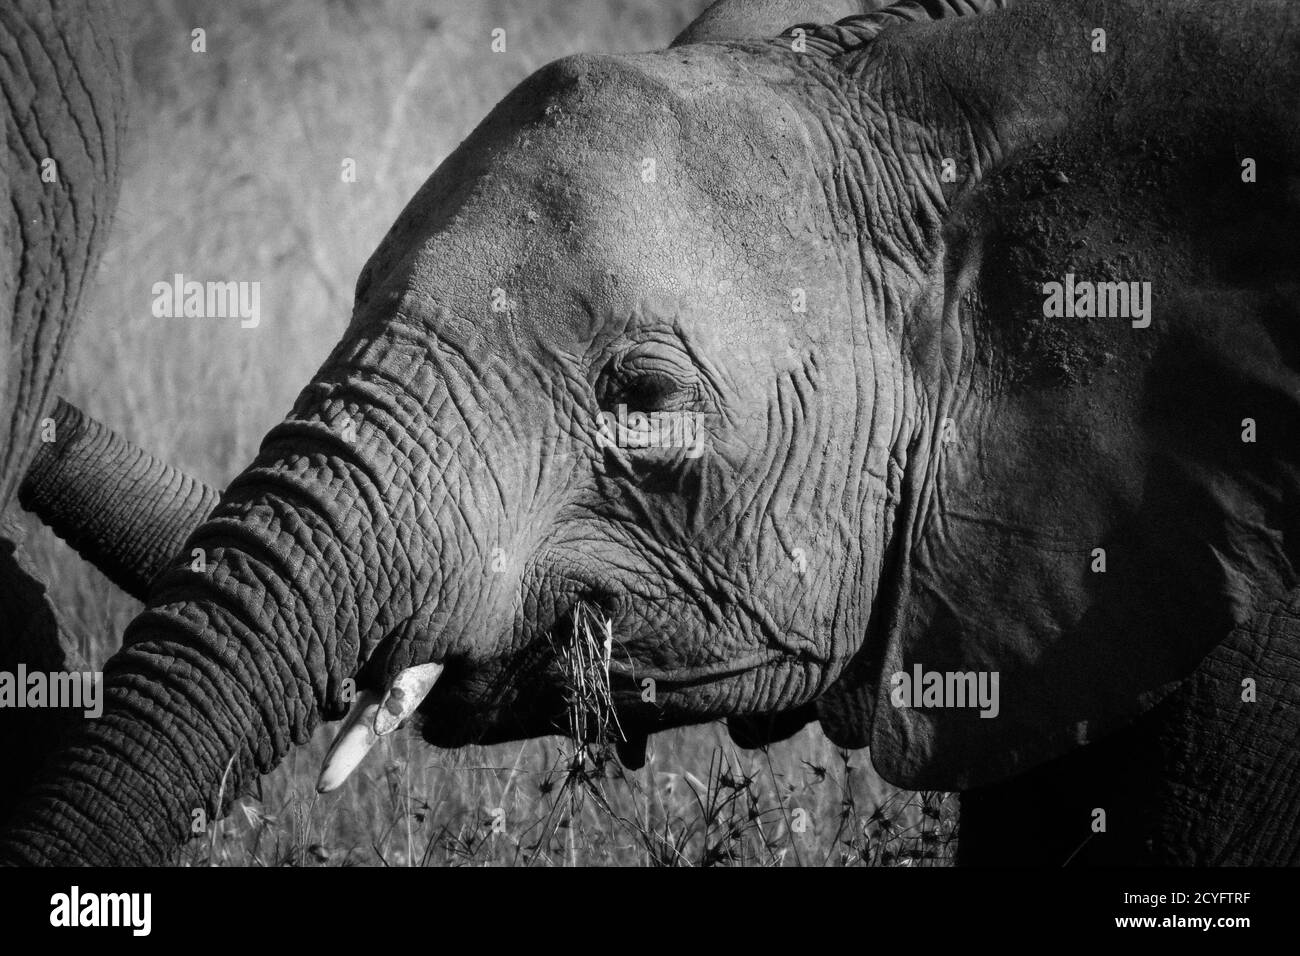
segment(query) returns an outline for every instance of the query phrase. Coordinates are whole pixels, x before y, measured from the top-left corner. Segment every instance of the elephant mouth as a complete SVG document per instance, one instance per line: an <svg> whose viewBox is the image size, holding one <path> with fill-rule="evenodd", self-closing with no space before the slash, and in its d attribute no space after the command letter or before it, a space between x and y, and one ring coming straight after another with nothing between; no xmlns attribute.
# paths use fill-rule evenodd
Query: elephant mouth
<svg viewBox="0 0 1300 956"><path fill-rule="evenodd" d="M611 674L638 684L645 680L652 680L661 687L675 689L695 687L719 680L735 677L753 670L779 663L787 659L787 655L774 651L756 653L740 659L718 662L669 671L640 665L611 662Z"/></svg>
<svg viewBox="0 0 1300 956"><path fill-rule="evenodd" d="M644 636L620 640L618 633L624 603L606 592L585 591L573 597L551 626L534 635L519 650L486 666L451 657L402 670L384 695L369 690L354 704L327 758L317 787L323 791L338 787L377 739L411 717L425 742L442 748L492 744L557 734L582 742L613 745L624 765L633 770L643 765L649 734L709 718L675 701L678 695L767 667L788 663L788 655L769 647L739 658L668 669L641 662L633 650L646 644Z"/></svg>
<svg viewBox="0 0 1300 956"><path fill-rule="evenodd" d="M571 602L552 624L489 672L449 660L444 675L419 709L420 731L426 742L443 747L497 743L554 734L569 734L572 729L575 694L579 701L595 698L607 701L612 713L608 722L630 741L655 731L710 719L671 704L673 695L789 662L789 655L771 647L737 658L669 668L644 662L634 650L650 643L644 636L620 637L620 622L627 621L620 599L588 592ZM603 660L592 654L581 674L572 667L574 635L579 632L577 609L585 605L608 627L608 649ZM707 641L691 640L692 645L707 646Z"/></svg>
<svg viewBox="0 0 1300 956"><path fill-rule="evenodd" d="M627 675L627 663L613 660L620 602L609 596L597 597L595 592L585 592L571 600L550 626L535 634L518 650L486 667L449 660L444 678L419 708L420 732L428 743L445 747L495 743L570 732L577 726L593 730L598 726L620 727L637 719L627 711L635 685ZM575 720L575 707L585 703L588 711L604 706L606 715L588 714Z"/></svg>

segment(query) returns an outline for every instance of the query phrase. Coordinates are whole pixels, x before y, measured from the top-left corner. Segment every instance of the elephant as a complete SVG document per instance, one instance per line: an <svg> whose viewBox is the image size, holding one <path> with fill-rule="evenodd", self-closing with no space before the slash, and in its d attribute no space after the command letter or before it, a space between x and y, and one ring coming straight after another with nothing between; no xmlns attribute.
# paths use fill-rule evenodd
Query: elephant
<svg viewBox="0 0 1300 956"><path fill-rule="evenodd" d="M24 531L14 509L19 504L38 515L125 590L143 599L150 581L216 503L216 492L140 449L56 396L55 391L114 212L127 114L125 45L118 5L77 0L19 0L0 8L0 88L4 89L3 119L6 136L3 191L9 198L0 217L6 259L0 270L0 328L6 344L0 387L0 673L82 673L87 667L77 648L78 637L53 602L23 549ZM7 787L0 788L0 821L5 818L44 760L78 722L76 710L0 708L0 758L5 762Z"/></svg>
<svg viewBox="0 0 1300 956"><path fill-rule="evenodd" d="M0 856L14 864L161 863L185 838L194 808L214 814L326 720L343 720L320 783L335 789L374 742L409 722L436 747L513 740L562 731L572 702L562 658L581 612L608 624L605 669L624 763L636 767L652 732L721 718L744 746L764 746L813 721L841 748L867 748L880 775L901 786L962 792L961 861L974 864L1300 864L1300 554L1300 312L1300 144L1296 5L1277 0L1208 4L1179 0L906 0L886 5L722 0L666 50L629 56L572 55L542 68L505 98L417 192L360 272L347 331L289 412L165 567L144 575L149 599L105 671L105 711L56 752L5 827ZM42 449L47 504L73 533L92 517L64 504L79 483L57 447Z"/></svg>

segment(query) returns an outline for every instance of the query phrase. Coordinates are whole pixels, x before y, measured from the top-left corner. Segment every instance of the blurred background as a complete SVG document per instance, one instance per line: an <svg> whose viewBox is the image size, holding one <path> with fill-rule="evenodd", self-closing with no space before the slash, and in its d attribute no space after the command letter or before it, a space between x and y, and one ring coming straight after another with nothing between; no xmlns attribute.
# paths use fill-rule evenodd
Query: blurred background
<svg viewBox="0 0 1300 956"><path fill-rule="evenodd" d="M348 323L356 275L410 196L509 89L547 62L571 53L662 49L708 2L699 0L131 0L132 122L117 218L61 389L68 399L154 453L220 489L252 459L263 434L282 418ZM208 825L185 852L184 862L249 865L592 864L922 865L947 862L953 849L954 802L944 794L897 792L873 775L866 752L838 753L813 726L767 751L739 751L720 724L655 735L646 768L635 773L580 755L562 738L443 752L404 737L379 745L340 792L318 798L313 784L334 727L325 726L221 823ZM139 606L30 518L29 550L93 665L103 664ZM179 273L188 279L261 282L261 322L243 329L238 319L154 318L152 286ZM492 30L505 29L506 52L491 52ZM191 50L195 28L205 30L206 53ZM355 160L356 182L342 181L343 160Z"/></svg>

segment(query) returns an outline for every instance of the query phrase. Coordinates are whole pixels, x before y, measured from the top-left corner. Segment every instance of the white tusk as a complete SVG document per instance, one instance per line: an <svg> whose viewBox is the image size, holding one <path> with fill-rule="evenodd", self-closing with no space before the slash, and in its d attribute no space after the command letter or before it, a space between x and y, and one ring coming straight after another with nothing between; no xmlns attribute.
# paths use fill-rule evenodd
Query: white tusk
<svg viewBox="0 0 1300 956"><path fill-rule="evenodd" d="M373 724L381 702L378 693L363 689L354 702L324 760L317 784L317 791L321 793L331 792L343 784L378 739L373 730Z"/></svg>
<svg viewBox="0 0 1300 956"><path fill-rule="evenodd" d="M397 675L386 695L374 719L374 732L381 737L393 731L417 709L430 692L443 670L442 663L431 662L422 665L406 668Z"/></svg>

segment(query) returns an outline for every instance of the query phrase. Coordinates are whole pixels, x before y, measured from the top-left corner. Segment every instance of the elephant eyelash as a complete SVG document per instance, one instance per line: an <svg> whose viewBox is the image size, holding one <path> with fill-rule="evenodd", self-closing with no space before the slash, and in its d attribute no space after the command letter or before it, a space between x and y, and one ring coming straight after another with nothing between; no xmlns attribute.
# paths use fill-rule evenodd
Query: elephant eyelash
<svg viewBox="0 0 1300 956"><path fill-rule="evenodd" d="M636 372L626 371L601 390L602 405L611 408L620 404L637 411L668 411L686 407L698 400L700 393L698 384L682 382L679 378L662 371Z"/></svg>

